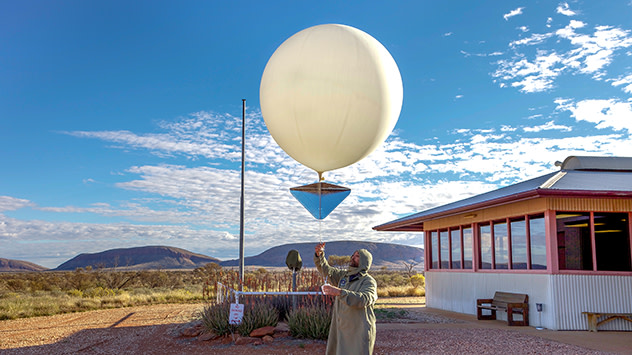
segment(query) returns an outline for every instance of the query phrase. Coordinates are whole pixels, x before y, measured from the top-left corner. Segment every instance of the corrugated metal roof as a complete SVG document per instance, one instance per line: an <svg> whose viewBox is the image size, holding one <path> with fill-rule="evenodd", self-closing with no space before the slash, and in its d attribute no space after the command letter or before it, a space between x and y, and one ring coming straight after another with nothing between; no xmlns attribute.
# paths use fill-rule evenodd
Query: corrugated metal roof
<svg viewBox="0 0 632 355"><path fill-rule="evenodd" d="M616 192L632 192L632 172L612 171L590 171L573 170L565 172L564 176L548 188L555 190L570 190Z"/></svg>
<svg viewBox="0 0 632 355"><path fill-rule="evenodd" d="M616 194L632 194L632 158L608 157L569 157L561 165L563 169L532 179L485 193L417 213L374 227L377 230L388 230L393 227L422 223L423 221L455 213L462 213L468 210L511 200L548 194L547 192L558 194L566 192L570 195L575 195L583 193L611 195Z"/></svg>

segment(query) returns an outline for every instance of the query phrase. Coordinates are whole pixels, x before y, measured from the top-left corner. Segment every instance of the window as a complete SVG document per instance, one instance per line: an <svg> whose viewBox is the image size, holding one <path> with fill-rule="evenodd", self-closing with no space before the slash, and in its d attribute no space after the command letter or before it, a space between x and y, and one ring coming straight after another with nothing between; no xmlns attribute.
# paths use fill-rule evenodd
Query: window
<svg viewBox="0 0 632 355"><path fill-rule="evenodd" d="M472 269L473 265L473 235L471 226L466 227L456 228L439 231L428 231L430 245L429 246L431 252L430 256L431 260L430 269Z"/></svg>
<svg viewBox="0 0 632 355"><path fill-rule="evenodd" d="M474 268L474 256L477 256L478 269L485 270L497 269L502 270L511 270L547 269L547 262L544 214L512 217L504 220L491 221L470 225L453 227L443 230L429 231L432 262L430 269L448 269L457 270ZM474 249L476 240L478 249Z"/></svg>
<svg viewBox="0 0 632 355"><path fill-rule="evenodd" d="M527 269L527 235L526 222L524 218L519 218L521 219L510 220L511 244L511 261L512 269Z"/></svg>
<svg viewBox="0 0 632 355"><path fill-rule="evenodd" d="M451 269L461 269L461 235L459 229L454 229L450 231L451 245Z"/></svg>
<svg viewBox="0 0 632 355"><path fill-rule="evenodd" d="M509 269L509 264L513 270L540 269L546 269L547 265L544 214L516 217L501 221L482 223L478 225L480 243L478 252L480 256L478 269Z"/></svg>
<svg viewBox="0 0 632 355"><path fill-rule="evenodd" d="M543 215L537 215L528 217L529 223L529 237L530 243L531 265L531 269L547 269L546 241L545 232L545 221Z"/></svg>
<svg viewBox="0 0 632 355"><path fill-rule="evenodd" d="M443 269L448 269L450 265L449 263L450 257L450 246L449 241L448 232L447 230L445 231L441 231L439 232L440 236L440 247L441 251L440 252L440 268Z"/></svg>
<svg viewBox="0 0 632 355"><path fill-rule="evenodd" d="M594 220L594 230L596 261L597 270L612 271L632 271L630 256L630 242L628 220L628 213L595 213L593 218Z"/></svg>
<svg viewBox="0 0 632 355"><path fill-rule="evenodd" d="M558 252L559 270L593 270L592 257L590 214L591 213L564 212L556 212Z"/></svg>
<svg viewBox="0 0 632 355"><path fill-rule="evenodd" d="M434 270L439 268L439 251L438 236L437 232L432 231L428 233L430 234L431 249L431 266Z"/></svg>
<svg viewBox="0 0 632 355"><path fill-rule="evenodd" d="M480 253L481 255L479 267L481 269L492 269L492 244L491 227L488 223L487 225L479 225L480 245Z"/></svg>
<svg viewBox="0 0 632 355"><path fill-rule="evenodd" d="M465 226L457 226L442 230L428 231L431 262L430 268L456 270L472 269L475 255L479 270L547 270L549 257L557 257L559 270L598 271L632 271L632 242L630 218L632 213L626 212L592 212L556 211L552 226L546 226L544 213L511 217L504 220L487 221ZM547 247L557 239L557 250L552 250L552 256L547 255ZM546 241L547 228L551 228L555 239Z"/></svg>
<svg viewBox="0 0 632 355"><path fill-rule="evenodd" d="M462 229L463 233L463 251L464 263L463 267L466 269L473 269L473 244L472 227L465 227Z"/></svg>
<svg viewBox="0 0 632 355"><path fill-rule="evenodd" d="M494 224L494 242L495 264L495 269L508 269L508 249L509 245L508 241L508 237L507 222L498 222Z"/></svg>
<svg viewBox="0 0 632 355"><path fill-rule="evenodd" d="M558 250L558 258L560 270L626 271L632 271L630 248L629 220L628 213L582 212L558 212L556 214Z"/></svg>

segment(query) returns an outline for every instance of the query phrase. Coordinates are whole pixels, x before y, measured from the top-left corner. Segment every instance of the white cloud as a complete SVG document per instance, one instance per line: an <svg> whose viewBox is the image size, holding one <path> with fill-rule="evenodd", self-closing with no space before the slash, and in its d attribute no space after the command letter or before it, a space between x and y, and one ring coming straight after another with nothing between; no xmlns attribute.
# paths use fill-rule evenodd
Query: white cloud
<svg viewBox="0 0 632 355"><path fill-rule="evenodd" d="M17 198L9 196L0 196L0 213L6 211L12 211L20 209L29 206L33 205L29 200Z"/></svg>
<svg viewBox="0 0 632 355"><path fill-rule="evenodd" d="M293 242L312 242L320 240L362 240L420 244L422 235L414 233L385 233L372 231L371 227L402 216L547 173L555 169L552 163L569 155L590 154L626 155L632 148L628 136L606 132L600 135L572 136L570 125L548 121L537 122L542 116L532 115L532 127L514 127L506 124L485 129L453 129L449 140L432 138L421 144L415 144L394 134L374 152L359 162L348 167L325 173L326 181L351 188L351 194L325 221L317 222L291 195L288 188L316 182L316 173L298 164L283 152L270 137L259 114L252 114L248 126L245 213L246 255L255 255L273 246ZM86 206L39 206L29 201L7 196L0 198L0 212L29 207L47 215L104 216L115 223L52 222L41 220L20 220L0 214L0 242L13 259L36 253L28 260L50 266L55 266L81 252L97 252L112 248L153 244L176 246L223 259L236 258L238 248L240 180L239 165L234 161L239 155L240 145L224 142L238 142L240 131L235 122L228 122L226 130L206 113L198 113L161 126L165 132L152 135L153 144L141 145L136 138L148 135L130 132L124 135L89 132L76 136L111 140L121 148L144 149L164 158L165 163L131 166L119 175L114 188L138 192L138 197L113 204L98 201ZM590 121L600 128L621 129L626 119L630 122L630 103L612 100L592 103L558 99L556 103L560 114L566 111L573 119L586 121L597 112L602 119ZM206 155L209 147L215 144L225 147L226 158L213 158L211 166L203 162L192 164L169 164L177 154L186 160ZM544 138L540 133L556 129L557 138ZM191 143L197 150L179 149L181 141ZM209 143L198 137L198 133L209 138ZM215 164L226 160L231 164Z"/></svg>
<svg viewBox="0 0 632 355"><path fill-rule="evenodd" d="M514 41L510 42L509 45L512 49L513 48L520 46L535 45L543 43L546 40L550 38L555 34L551 33L546 33L544 34L533 34L529 37Z"/></svg>
<svg viewBox="0 0 632 355"><path fill-rule="evenodd" d="M572 131L572 127L564 125L557 125L552 121L550 121L542 125L531 127L525 127L522 129L526 132L538 132L550 130L557 130L569 132Z"/></svg>
<svg viewBox="0 0 632 355"><path fill-rule="evenodd" d="M568 3L564 2L565 3L561 3L556 9L556 12L563 15L568 16L575 16L576 14L576 12L570 9Z"/></svg>
<svg viewBox="0 0 632 355"><path fill-rule="evenodd" d="M589 100L583 100L576 102L569 100L558 99L556 102L558 110L571 112L571 117L573 117L578 121L584 121L596 124L594 128L601 129L611 128L616 131L626 130L629 134L632 132L632 103L628 102L622 102L614 99L604 100L591 99Z"/></svg>
<svg viewBox="0 0 632 355"><path fill-rule="evenodd" d="M622 89L625 93L632 94L632 74L618 79L612 79L612 86L622 86Z"/></svg>
<svg viewBox="0 0 632 355"><path fill-rule="evenodd" d="M632 47L632 37L628 31L608 26L597 26L592 34L577 33L587 25L585 23L572 19L567 26L556 31L546 33L536 34L510 42L509 46L514 52L512 58L497 60L497 70L491 75L498 79L501 87L511 86L518 88L523 92L530 93L547 91L554 88L556 79L563 73L591 75L593 79L599 80L605 76L605 68L610 65L617 51ZM562 51L558 49L560 40L566 40L572 48ZM534 57L526 50L530 47L536 47Z"/></svg>
<svg viewBox="0 0 632 355"><path fill-rule="evenodd" d="M575 30L584 26L581 22L573 20L566 28L557 31L556 34L561 38L568 39L576 48L568 52L566 56L566 62L568 66L578 69L580 73L589 74L593 74L599 76L603 75L601 69L610 64L615 51L632 46L632 38L629 31L627 31L607 26L597 26L593 35L578 34Z"/></svg>
<svg viewBox="0 0 632 355"><path fill-rule="evenodd" d="M515 16L520 15L523 13L524 7L519 7L513 10L508 13L504 14L503 17L506 21L510 18Z"/></svg>

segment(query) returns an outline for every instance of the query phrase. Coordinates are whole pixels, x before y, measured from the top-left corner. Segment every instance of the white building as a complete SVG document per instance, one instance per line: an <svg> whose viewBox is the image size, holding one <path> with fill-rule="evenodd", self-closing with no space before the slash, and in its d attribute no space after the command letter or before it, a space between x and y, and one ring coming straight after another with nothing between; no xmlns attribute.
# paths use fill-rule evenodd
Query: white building
<svg viewBox="0 0 632 355"><path fill-rule="evenodd" d="M537 178L411 215L374 227L378 231L424 231L425 249L426 301L428 307L476 315L476 299L493 297L495 291L502 291L529 294L530 324L556 330L587 330L588 324L584 311L601 312L632 313L632 158L624 157L567 157L560 170ZM632 322L616 319L600 326L600 330L632 330ZM537 314L536 303L542 303L542 312ZM506 319L506 313L498 312L498 319Z"/></svg>

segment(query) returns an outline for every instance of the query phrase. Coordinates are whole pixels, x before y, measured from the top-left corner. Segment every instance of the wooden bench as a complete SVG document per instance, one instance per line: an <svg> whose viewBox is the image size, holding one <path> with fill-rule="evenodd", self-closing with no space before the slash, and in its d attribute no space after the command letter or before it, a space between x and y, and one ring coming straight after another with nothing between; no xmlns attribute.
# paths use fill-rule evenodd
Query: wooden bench
<svg viewBox="0 0 632 355"><path fill-rule="evenodd" d="M529 319L528 315L529 311L528 296L527 294L520 294L496 291L493 299L477 299L477 320L496 320L496 311L503 311L507 312L507 321L509 326L519 325L524 326L529 326ZM522 314L522 320L514 320L514 314ZM491 315L482 315L483 310L487 310L491 311Z"/></svg>
<svg viewBox="0 0 632 355"><path fill-rule="evenodd" d="M597 332L597 329L599 325L603 324L618 318L626 320L632 322L632 313L617 313L595 312L581 312L586 315L588 319L588 330L593 332ZM600 321L599 320L600 317L606 317Z"/></svg>

